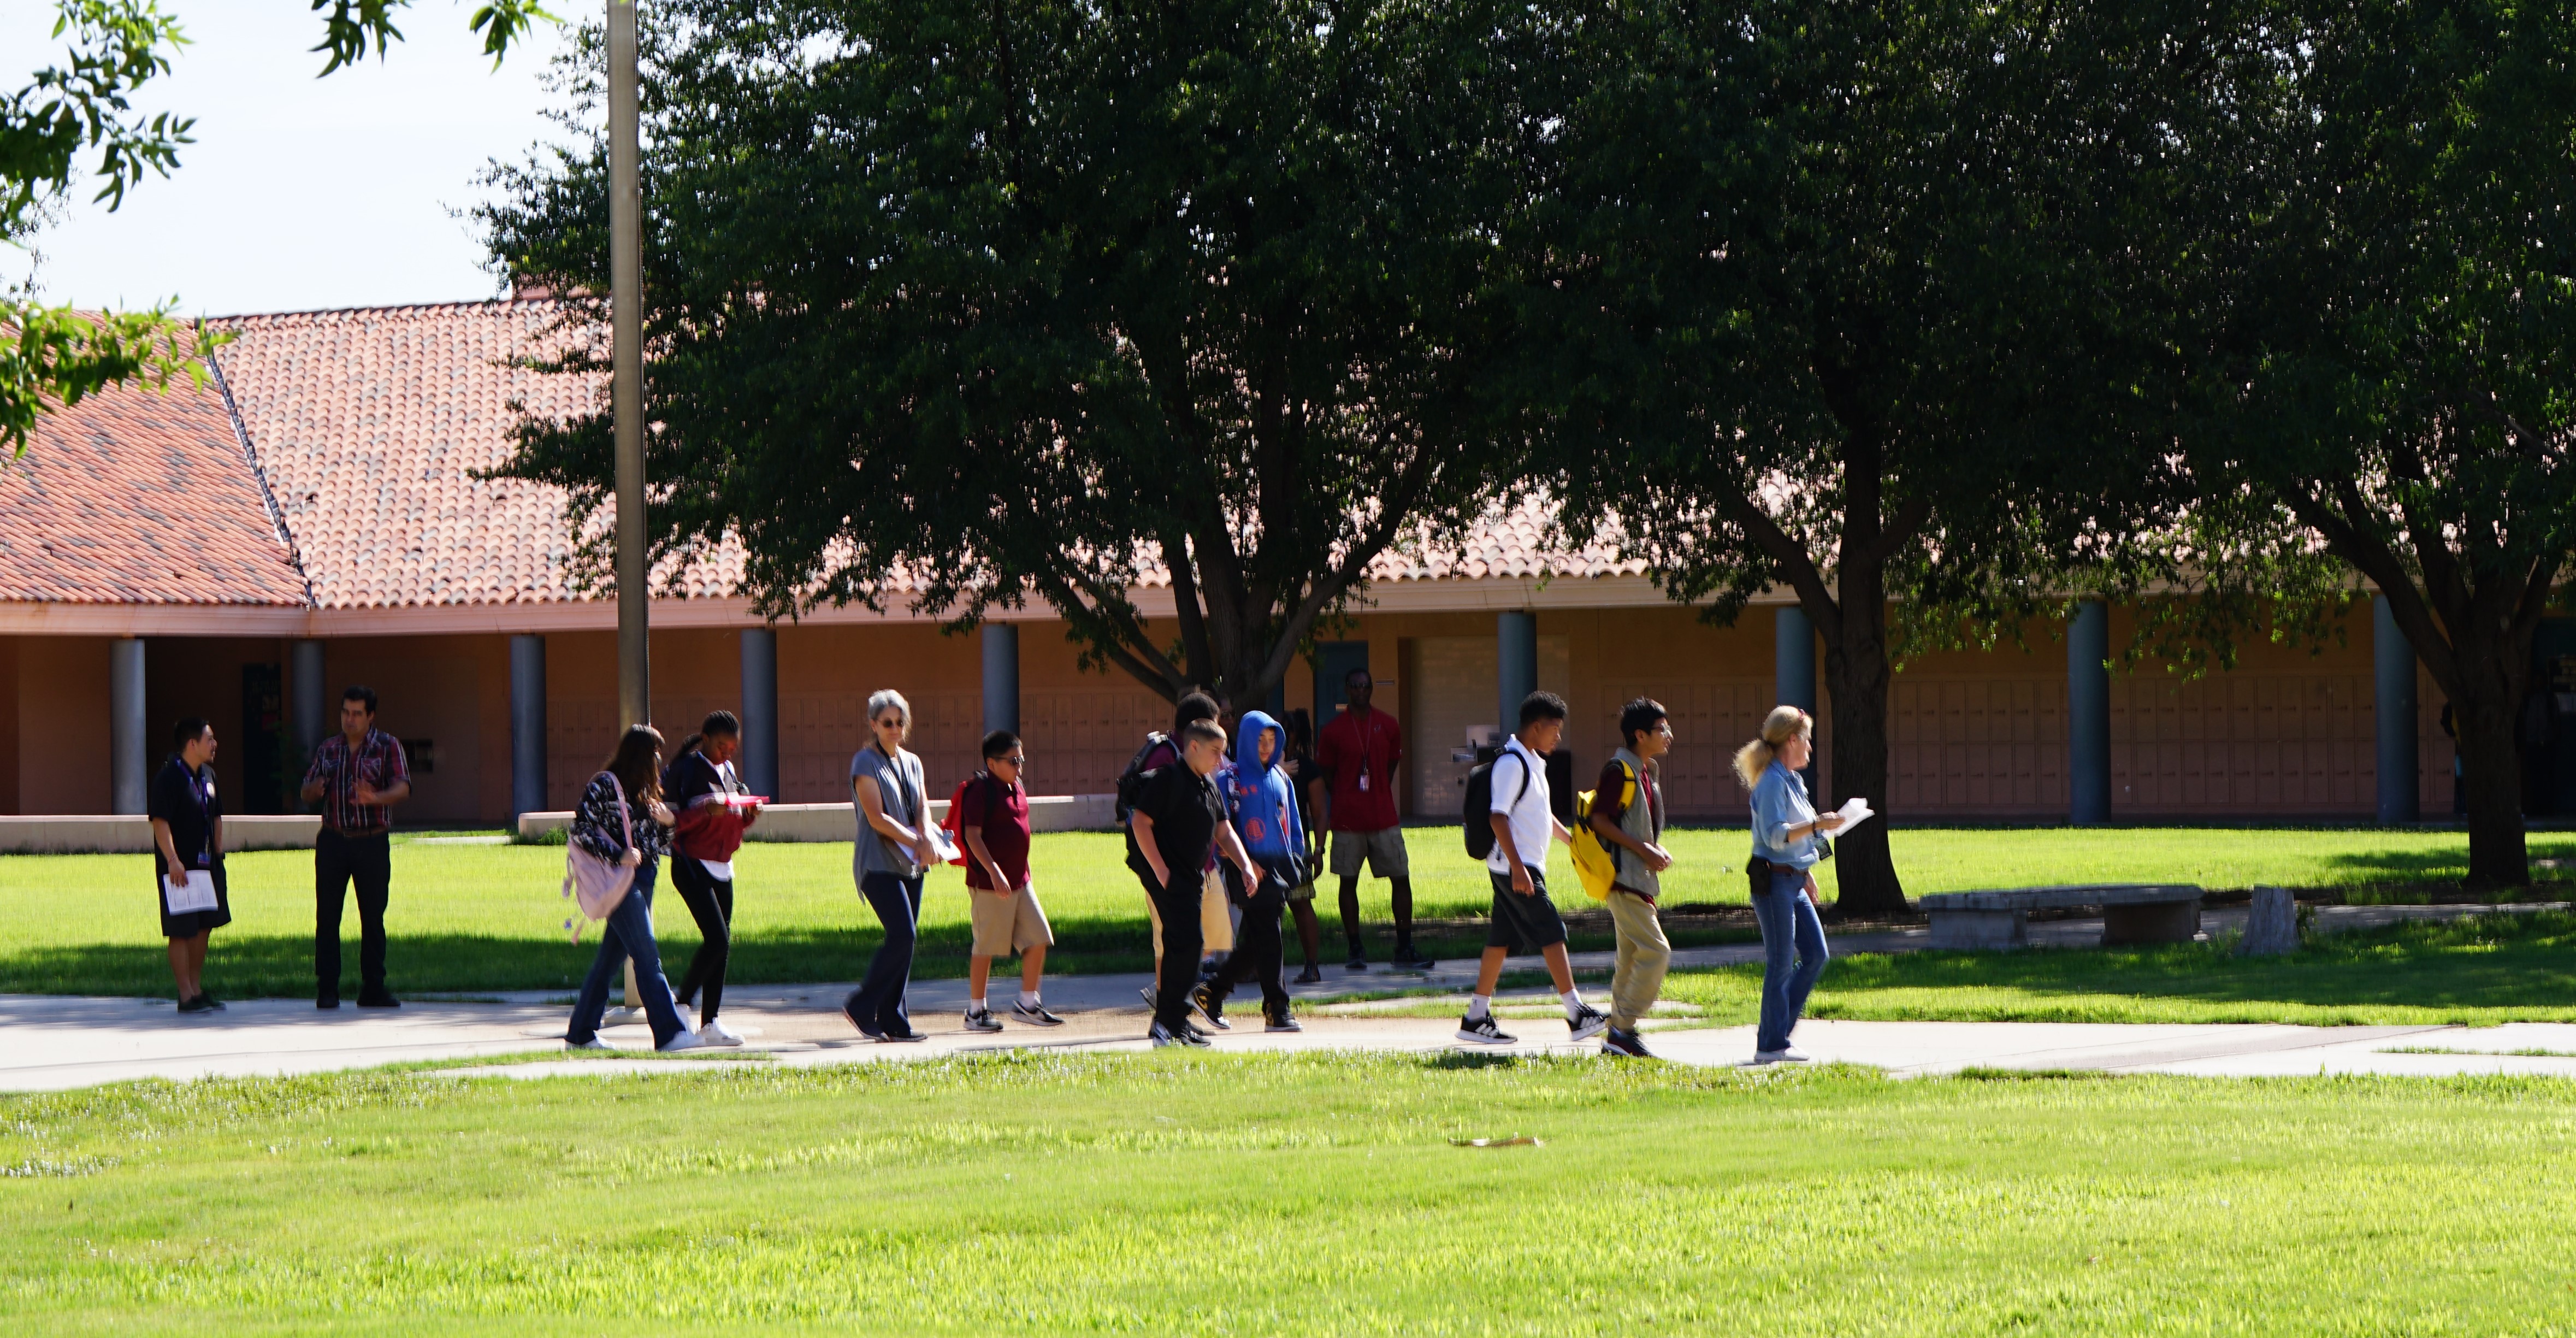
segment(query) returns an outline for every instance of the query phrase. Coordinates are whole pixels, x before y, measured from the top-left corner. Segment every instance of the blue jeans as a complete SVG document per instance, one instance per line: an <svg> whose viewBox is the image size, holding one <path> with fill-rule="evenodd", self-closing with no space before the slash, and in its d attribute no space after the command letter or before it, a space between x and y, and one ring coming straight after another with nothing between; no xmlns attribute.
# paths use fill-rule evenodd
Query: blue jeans
<svg viewBox="0 0 2576 1338"><path fill-rule="evenodd" d="M1813 904L1803 894L1807 871L1774 868L1769 889L1751 898L1764 944L1766 966L1762 988L1757 1050L1767 1052L1784 1048L1824 967L1828 954L1821 920Z"/></svg>
<svg viewBox="0 0 2576 1338"><path fill-rule="evenodd" d="M874 956L864 979L844 1004L847 1013L862 1026L898 1036L911 1031L904 998L916 948L918 919L924 880L919 876L904 880L890 873L870 872L860 878L860 890L884 926L885 938Z"/></svg>
<svg viewBox="0 0 2576 1338"><path fill-rule="evenodd" d="M636 869L632 889L605 920L600 947L575 1003L566 1040L579 1045L594 1038L605 1009L609 989L631 955L635 963L637 991L648 1017L657 1049L685 1029L661 966L651 918L651 899L659 858L648 855Z"/></svg>

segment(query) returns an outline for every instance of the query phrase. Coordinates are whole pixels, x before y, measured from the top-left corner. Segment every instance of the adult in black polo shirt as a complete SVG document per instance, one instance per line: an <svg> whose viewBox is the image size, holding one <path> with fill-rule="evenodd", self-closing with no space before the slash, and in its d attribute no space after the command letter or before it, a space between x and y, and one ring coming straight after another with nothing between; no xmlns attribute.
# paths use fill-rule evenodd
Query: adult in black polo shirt
<svg viewBox="0 0 2576 1338"><path fill-rule="evenodd" d="M1244 871L1248 886L1258 886L1261 875L1226 820L1223 799L1210 777L1224 762L1224 733L1212 722L1194 719L1180 730L1181 762L1148 774L1130 817L1131 831L1147 868L1139 874L1162 922L1162 953L1155 1014L1149 1037L1157 1047L1176 1044L1204 1047L1209 1041L1188 1024L1189 998L1203 944L1199 913L1204 870L1213 844Z"/></svg>
<svg viewBox="0 0 2576 1338"><path fill-rule="evenodd" d="M224 1008L202 988L202 970L211 930L231 922L222 861L222 811L212 766L217 744L210 725L199 717L178 720L173 731L174 754L151 782L147 811L154 839L155 887L181 1012L194 1013ZM212 882L212 905L174 911L174 902L184 905L192 895L184 885L192 875Z"/></svg>

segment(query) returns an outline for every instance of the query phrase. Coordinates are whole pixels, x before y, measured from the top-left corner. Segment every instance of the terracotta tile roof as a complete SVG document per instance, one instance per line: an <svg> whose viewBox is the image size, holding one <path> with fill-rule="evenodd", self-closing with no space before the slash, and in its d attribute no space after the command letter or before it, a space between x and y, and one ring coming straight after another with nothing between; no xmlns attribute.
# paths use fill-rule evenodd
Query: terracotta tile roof
<svg viewBox="0 0 2576 1338"><path fill-rule="evenodd" d="M181 382L162 393L137 386L113 387L40 419L26 455L0 469L0 600L84 604L305 606L305 581L277 532L218 388Z"/></svg>
<svg viewBox="0 0 2576 1338"><path fill-rule="evenodd" d="M323 609L587 599L569 581L567 563L574 546L560 489L519 482L484 482L472 475L507 460L518 410L546 419L586 411L593 390L578 379L536 373L519 360L551 351L557 304L537 299L236 317L212 323L237 335L217 356ZM741 569L737 557L723 553L687 571L682 589L689 596L729 595Z"/></svg>
<svg viewBox="0 0 2576 1338"><path fill-rule="evenodd" d="M574 548L560 490L532 484L476 481L471 475L508 458L515 402L535 417L565 417L587 410L595 389L570 378L542 375L514 361L555 348L558 304L539 299L240 317L214 322L237 336L217 357L322 608L577 600L598 597L573 589L566 566ZM1565 554L1544 547L1545 505L1533 502L1490 518L1453 552L1413 543L1372 563L1373 579L1385 582L1627 574L1643 570L1597 547ZM731 595L742 573L740 553L728 545L687 565L679 587L686 598ZM1152 568L1141 584L1167 588L1168 573ZM898 595L920 583L898 573L888 591Z"/></svg>

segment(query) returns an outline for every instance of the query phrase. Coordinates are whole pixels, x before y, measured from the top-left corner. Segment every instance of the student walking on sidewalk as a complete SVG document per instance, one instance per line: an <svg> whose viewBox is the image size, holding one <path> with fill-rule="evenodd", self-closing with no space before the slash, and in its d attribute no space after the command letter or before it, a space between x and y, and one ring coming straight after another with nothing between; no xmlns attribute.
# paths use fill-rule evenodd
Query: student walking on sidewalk
<svg viewBox="0 0 2576 1338"><path fill-rule="evenodd" d="M1282 919L1289 888L1304 880L1306 843L1292 781L1280 764L1284 731L1266 712L1246 711L1239 724L1235 760L1218 774L1230 824L1260 874L1257 878L1225 868L1230 893L1243 914L1235 951L1210 981L1197 987L1192 1001L1212 1025L1225 1029L1223 1006L1234 987L1250 979L1261 991L1266 1031L1299 1032L1283 981Z"/></svg>
<svg viewBox="0 0 2576 1338"><path fill-rule="evenodd" d="M1157 908L1161 949L1154 1018L1148 1034L1154 1046L1208 1046L1208 1038L1189 1024L1187 1016L1202 943L1201 910L1205 868L1212 852L1220 850L1256 885L1261 875L1226 820L1224 800L1211 778L1224 762L1224 733L1211 721L1193 720L1180 731L1181 761L1147 773L1130 816L1130 828L1146 869L1139 876Z"/></svg>
<svg viewBox="0 0 2576 1338"><path fill-rule="evenodd" d="M709 1044L740 1046L743 1038L717 1019L729 964L730 924L734 903L733 860L760 808L743 800L748 794L732 763L741 746L741 725L731 711L710 712L662 778L666 801L677 816L673 834L673 882L701 933L701 942L676 990L676 1002L685 1009L704 990L697 1031Z"/></svg>
<svg viewBox="0 0 2576 1338"><path fill-rule="evenodd" d="M1671 949L1658 917L1659 874L1671 866L1672 857L1659 843L1666 811L1660 788L1660 760L1672 747L1673 735L1665 707L1650 698L1638 698L1623 707L1618 723L1623 745L1601 771L1587 822L1614 860L1616 870L1606 905L1612 916L1616 940L1616 966L1611 986L1612 1006L1603 1044L1604 1053L1651 1059L1638 1032L1640 1021L1650 1013L1669 967Z"/></svg>
<svg viewBox="0 0 2576 1338"><path fill-rule="evenodd" d="M964 1019L967 1030L990 1033L1004 1029L985 1003L993 958L1017 952L1022 957L1021 986L1011 1014L1031 1025L1056 1026L1063 1020L1044 1009L1041 988L1045 956L1053 941L1051 929L1035 893L1028 861L1032 843L1027 792L1022 782L1027 758L1021 738L1007 730L988 733L982 744L984 769L962 788L956 824L965 849L972 938L969 963L969 1000Z"/></svg>
<svg viewBox="0 0 2576 1338"><path fill-rule="evenodd" d="M661 858L668 850L672 814L660 791L662 735L649 725L630 725L610 758L586 786L573 817L568 838L594 857L635 870L632 887L605 919L600 947L575 1002L565 1040L576 1049L613 1049L596 1036L605 1011L608 991L631 957L643 1006L658 1051L689 1051L706 1043L680 1016L661 965L652 923L651 900Z"/></svg>
<svg viewBox="0 0 2576 1338"><path fill-rule="evenodd" d="M1412 943L1412 898L1408 855L1392 788L1403 753L1402 731L1393 717L1373 709L1373 679L1364 668L1345 677L1346 709L1320 729L1316 756L1324 781L1320 824L1331 829L1331 870L1338 877L1340 906L1348 945L1348 968L1357 972L1367 968L1357 894L1362 865L1390 882L1396 945L1392 960L1398 966L1432 964Z"/></svg>
<svg viewBox="0 0 2576 1338"><path fill-rule="evenodd" d="M859 822L853 871L860 891L882 923L885 935L862 982L845 1001L843 1012L860 1033L879 1042L906 1042L924 1039L911 1025L904 1001L915 951L924 875L939 859L928 817L922 761L903 747L913 721L907 699L892 689L876 692L867 701L872 740L854 755L849 770Z"/></svg>
<svg viewBox="0 0 2576 1338"><path fill-rule="evenodd" d="M1489 934L1473 996L1456 1034L1459 1040L1481 1044L1511 1044L1517 1039L1501 1030L1490 1012L1491 999L1507 955L1541 953L1564 1006L1571 1040L1581 1042L1601 1033L1608 1019L1580 998L1567 960L1565 924L1548 894L1545 870L1549 840L1570 841L1571 833L1553 816L1545 760L1561 740L1569 710L1558 696L1543 691L1530 694L1519 707L1519 730L1490 767L1490 820L1495 845L1486 862L1494 895Z"/></svg>
<svg viewBox="0 0 2576 1338"><path fill-rule="evenodd" d="M231 923L223 861L223 813L212 764L218 746L211 725L201 718L187 717L177 721L172 734L174 753L151 782L147 810L154 841L156 896L181 1013L195 1013L225 1008L203 988L202 972L211 930Z"/></svg>
<svg viewBox="0 0 2576 1338"><path fill-rule="evenodd" d="M409 798L410 784L406 755L398 739L374 727L379 698L371 688L350 685L341 697L341 733L324 740L316 750L300 793L304 802L321 801L322 828L315 847L317 1008L337 1009L341 1000L341 926L349 888L354 881L361 928L359 1007L399 1007L387 986L385 918L389 902L391 807Z"/></svg>
<svg viewBox="0 0 2576 1338"><path fill-rule="evenodd" d="M1751 898L1762 936L1766 960L1755 1063L1805 1062L1810 1056L1790 1046L1790 1037L1828 957L1811 869L1824 855L1819 837L1842 824L1840 814L1816 815L1800 772L1811 756L1813 718L1799 708L1782 704L1768 714L1759 737L1738 749L1733 762L1738 779L1750 790L1752 852L1747 864Z"/></svg>
<svg viewBox="0 0 2576 1338"><path fill-rule="evenodd" d="M1131 815L1147 774L1183 764L1181 736L1193 721L1215 722L1221 711L1213 697L1197 690L1183 695L1176 704L1173 732L1169 736L1153 735L1131 760L1118 782L1117 821L1126 834L1127 864L1148 891L1149 934L1155 956L1155 973L1160 978L1165 935L1161 917L1161 901L1154 892L1161 885L1138 846ZM1211 853L1200 873L1200 939L1203 951L1211 945L1231 946L1232 933L1225 895ZM1153 988L1140 991L1149 1010L1159 1007Z"/></svg>

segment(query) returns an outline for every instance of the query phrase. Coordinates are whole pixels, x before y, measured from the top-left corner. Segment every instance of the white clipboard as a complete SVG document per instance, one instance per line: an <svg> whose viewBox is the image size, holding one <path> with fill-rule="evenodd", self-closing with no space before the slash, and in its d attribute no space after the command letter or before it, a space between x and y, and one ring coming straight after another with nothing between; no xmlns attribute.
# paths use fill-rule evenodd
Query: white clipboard
<svg viewBox="0 0 2576 1338"><path fill-rule="evenodd" d="M211 870L188 870L176 881L166 875L162 878L165 907L170 915L214 911L219 904Z"/></svg>

